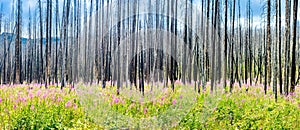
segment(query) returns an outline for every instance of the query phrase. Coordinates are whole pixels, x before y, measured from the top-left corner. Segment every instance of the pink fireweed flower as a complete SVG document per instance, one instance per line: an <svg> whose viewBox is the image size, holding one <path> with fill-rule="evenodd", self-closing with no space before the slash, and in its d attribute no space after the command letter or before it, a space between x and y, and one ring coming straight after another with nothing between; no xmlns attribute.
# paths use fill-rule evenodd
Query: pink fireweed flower
<svg viewBox="0 0 300 130"><path fill-rule="evenodd" d="M287 95L292 97L296 94L292 92L288 94L290 95Z"/></svg>
<svg viewBox="0 0 300 130"><path fill-rule="evenodd" d="M299 109L300 107L300 102L298 105Z"/></svg>
<svg viewBox="0 0 300 130"><path fill-rule="evenodd" d="M112 94L112 98L113 100L115 96Z"/></svg>
<svg viewBox="0 0 300 130"><path fill-rule="evenodd" d="M34 105L31 105L30 109L33 110L34 110Z"/></svg>
<svg viewBox="0 0 300 130"><path fill-rule="evenodd" d="M14 104L13 108L16 109L18 107Z"/></svg>
<svg viewBox="0 0 300 130"><path fill-rule="evenodd" d="M57 100L57 102L61 102L62 101L61 97L58 97Z"/></svg>
<svg viewBox="0 0 300 130"><path fill-rule="evenodd" d="M147 112L147 108L144 108L144 114L148 113Z"/></svg>
<svg viewBox="0 0 300 130"><path fill-rule="evenodd" d="M44 93L43 98L45 99L47 97L47 93Z"/></svg>
<svg viewBox="0 0 300 130"><path fill-rule="evenodd" d="M32 93L29 93L29 98L32 99L34 97Z"/></svg>
<svg viewBox="0 0 300 130"><path fill-rule="evenodd" d="M0 104L2 102L2 98L0 98Z"/></svg>
<svg viewBox="0 0 300 130"><path fill-rule="evenodd" d="M71 105L71 101L69 100L65 105L66 108L69 108Z"/></svg>
<svg viewBox="0 0 300 130"><path fill-rule="evenodd" d="M73 106L75 110L76 108L77 110L77 104L75 102Z"/></svg>
<svg viewBox="0 0 300 130"><path fill-rule="evenodd" d="M17 100L13 101L17 104L19 103L19 99L15 99Z"/></svg>
<svg viewBox="0 0 300 130"><path fill-rule="evenodd" d="M39 97L41 93L41 91L39 89L37 92L37 96Z"/></svg>
<svg viewBox="0 0 300 130"><path fill-rule="evenodd" d="M243 103L246 101L244 99L240 101Z"/></svg>
<svg viewBox="0 0 300 130"><path fill-rule="evenodd" d="M166 97L162 97L161 100L163 101L165 98Z"/></svg>
<svg viewBox="0 0 300 130"><path fill-rule="evenodd" d="M36 84L32 84L33 87L36 87L38 85Z"/></svg>
<svg viewBox="0 0 300 130"><path fill-rule="evenodd" d="M117 105L119 103L119 99L117 98L116 97L114 101Z"/></svg>
<svg viewBox="0 0 300 130"><path fill-rule="evenodd" d="M182 97L184 96L180 95L180 99L182 99Z"/></svg>
<svg viewBox="0 0 300 130"><path fill-rule="evenodd" d="M70 91L73 91L75 87L73 85L70 87Z"/></svg>
<svg viewBox="0 0 300 130"><path fill-rule="evenodd" d="M22 102L26 102L26 98L21 98L21 97L18 99Z"/></svg>
<svg viewBox="0 0 300 130"><path fill-rule="evenodd" d="M174 105L175 105L177 101L176 100L175 98L172 103Z"/></svg>

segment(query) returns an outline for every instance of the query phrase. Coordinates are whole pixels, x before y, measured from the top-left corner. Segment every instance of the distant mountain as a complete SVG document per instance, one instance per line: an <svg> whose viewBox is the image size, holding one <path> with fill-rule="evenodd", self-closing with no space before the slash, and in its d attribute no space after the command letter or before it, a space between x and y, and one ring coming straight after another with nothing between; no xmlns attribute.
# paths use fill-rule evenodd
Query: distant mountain
<svg viewBox="0 0 300 130"><path fill-rule="evenodd" d="M11 41L11 39L13 43L14 42L16 37L16 34L12 33L4 32L0 35L0 44L2 44L4 40L5 35L6 36L6 40ZM22 44L26 44L29 39L27 38L22 38L24 37L21 38ZM61 39L52 37L51 40L52 38L52 42L53 44L56 40L56 38L59 42L60 40ZM43 38L43 44L46 44L46 38ZM39 40L41 39L36 39Z"/></svg>
<svg viewBox="0 0 300 130"><path fill-rule="evenodd" d="M0 35L0 39L1 43L3 43L2 40L3 42L6 35L6 40L14 42L16 37L16 35L12 33L5 32ZM28 39L26 38L21 38L22 44L25 44L26 43Z"/></svg>

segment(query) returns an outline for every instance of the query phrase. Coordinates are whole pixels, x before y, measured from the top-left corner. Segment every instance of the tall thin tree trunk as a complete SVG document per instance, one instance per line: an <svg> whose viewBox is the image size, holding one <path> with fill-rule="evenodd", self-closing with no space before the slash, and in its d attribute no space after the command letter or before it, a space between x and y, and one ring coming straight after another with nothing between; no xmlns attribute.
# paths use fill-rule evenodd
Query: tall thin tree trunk
<svg viewBox="0 0 300 130"><path fill-rule="evenodd" d="M87 32L87 9L86 0L84 0L84 24L85 22L84 27L84 65L83 69L84 67L83 74L84 82L87 82L87 58L88 60L87 56L88 58L87 51L87 43L88 45L87 41L88 37ZM109 6L108 4L107 6Z"/></svg>
<svg viewBox="0 0 300 130"><path fill-rule="evenodd" d="M64 77L66 82L69 83L70 83L69 78L69 72L70 70L68 64L69 64L68 49L69 51L68 45L69 47L68 42L68 28L69 22L70 6L70 1L72 0L67 0L67 2L65 6L66 10L64 20L64 24L63 29L64 37L65 53L64 51L65 55L65 61L64 65L65 63Z"/></svg>
<svg viewBox="0 0 300 130"><path fill-rule="evenodd" d="M99 8L99 0L96 0L96 11L97 11L95 20L96 28L96 32L95 43L96 41L95 46L95 64L96 72L95 70L97 82L98 83L100 79L100 74L99 61L99 57L98 59L99 55L98 56L99 52L99 40L98 42L99 36L99 17L100 13Z"/></svg>
<svg viewBox="0 0 300 130"><path fill-rule="evenodd" d="M40 25L39 24L40 28L40 50L39 65L40 69L38 71L39 75L38 73L39 81L41 83L43 83L44 79L43 77L44 77L43 71L44 73L43 63L44 59L43 61L43 23L42 19L43 21L42 16L43 18L42 13L42 5L41 0L38 1L39 5L39 9Z"/></svg>
<svg viewBox="0 0 300 130"><path fill-rule="evenodd" d="M293 40L292 47L292 57L291 74L291 86L290 91L293 93L295 91L296 81L296 57L297 37L296 39L297 33L297 18L298 4L298 0L293 0L294 3L293 4L294 8L293 6L293 35L292 42Z"/></svg>
<svg viewBox="0 0 300 130"><path fill-rule="evenodd" d="M51 16L49 16L51 12L50 11L50 0L47 0L47 4L46 19L46 51L45 49L46 53L46 73L45 77L46 81L45 85L46 89L48 84L49 84L50 70L50 45L52 43L48 43L51 41L49 41L50 37L49 38L50 25L49 20L50 22L49 17Z"/></svg>
<svg viewBox="0 0 300 130"><path fill-rule="evenodd" d="M226 90L227 80L226 82L227 78L227 46L228 42L227 29L227 15L228 11L227 13L228 5L227 7L228 1L229 0L225 0L225 10L224 14L225 12L225 18L224 16L225 21L224 28L224 82L223 80L224 86L225 91ZM230 84L230 88L232 87ZM232 76L232 73L231 74Z"/></svg>
<svg viewBox="0 0 300 130"><path fill-rule="evenodd" d="M22 75L21 74L21 58L22 56L20 55L21 49L20 49L22 45L21 36L21 0L18 0L17 7L18 5L17 10L17 19L16 26L17 30L15 31L17 31L15 42L15 78L14 82L17 84L21 83L22 82L21 79Z"/></svg>
<svg viewBox="0 0 300 130"><path fill-rule="evenodd" d="M285 37L286 50L285 59L285 94L288 95L289 91L288 89L289 85L290 67L289 69L290 57L290 0L286 0L286 16L285 14L286 20Z"/></svg>
<svg viewBox="0 0 300 130"><path fill-rule="evenodd" d="M120 75L121 71L120 66L120 59L121 55L120 54L121 49L120 47L117 51L116 49L117 53L117 64L118 68L117 71L118 69L117 80L117 94L119 94L121 85L120 77L121 73ZM121 26L119 23L117 26L117 45L120 45L121 35ZM118 21L121 21L121 0L118 0L117 6L118 8ZM143 65L143 62L142 63Z"/></svg>
<svg viewBox="0 0 300 130"><path fill-rule="evenodd" d="M278 54L279 60L278 58L279 62L278 60L279 64L278 66L279 70L279 88L280 94L283 94L283 87L282 89L283 85L282 72L282 53L281 53L282 51L281 46L282 48L281 41L281 0L277 0L280 2L278 4L279 8L278 6L279 24L279 32L278 37L279 35L278 42L278 48L279 46L278 51L279 52Z"/></svg>
<svg viewBox="0 0 300 130"><path fill-rule="evenodd" d="M92 42L92 28L93 30L92 17L93 7L94 3L93 5L93 0L90 0L90 7L89 22L89 27L88 32L89 30L88 38L87 50L88 49L87 55L91 58L87 58L89 59L93 59L89 56L91 56L91 52L92 46L91 48ZM87 67L87 77L90 77L87 79L90 79L90 83L91 83L93 79L92 80L93 71L92 66L91 68L92 64L90 61L92 60L88 60Z"/></svg>
<svg viewBox="0 0 300 130"><path fill-rule="evenodd" d="M209 48L210 46L209 41L210 43L209 38L209 29L210 23L209 25L210 16L209 18L210 14L210 0L207 0L207 7L206 11L207 11L206 17L207 15L206 22L206 29L205 38L205 42L206 46L204 51L205 53L205 63L206 61L205 65L206 77L205 75L206 79L209 79L210 75L209 77L210 70L209 72L210 68L209 66L210 66L209 62L210 64L209 59L210 61L209 56Z"/></svg>
<svg viewBox="0 0 300 130"><path fill-rule="evenodd" d="M235 27L234 29L235 25L235 3L236 1L234 0L233 3L233 11L232 15L233 13L232 22L232 28L231 32L232 30L231 39L231 64L229 65L231 65L230 69L231 67L231 71L230 75L231 73L230 84L230 91L231 93L233 89L234 79L234 66L233 68L234 62L234 52L233 54L234 46L234 33ZM238 66L235 67L238 68ZM238 59L237 57L236 59Z"/></svg>
<svg viewBox="0 0 300 130"><path fill-rule="evenodd" d="M274 32L276 32L276 36L275 36L276 38L274 50L274 61L273 59L274 63L274 67L273 80L273 91L275 96L275 100L277 103L277 80L278 76L277 69L278 71L277 66L278 68L277 63L277 55L278 49L277 51L278 47L277 49L278 43L278 20L279 22L278 15L278 0L276 0L275 6L276 10L275 13L276 11L276 20L275 27L276 31Z"/></svg>
<svg viewBox="0 0 300 130"><path fill-rule="evenodd" d="M267 43L266 48L267 52L266 50L265 66L266 70L265 71L265 88L266 88L267 88L268 84L269 86L271 81L268 80L272 79L268 77L271 77L271 64L270 66L271 62L271 0L267 0ZM265 94L267 94L267 93L266 89L265 89Z"/></svg>
<svg viewBox="0 0 300 130"><path fill-rule="evenodd" d="M56 0L56 12L55 14L56 18L55 25L56 23L55 27L56 25L55 30L56 28L55 33L55 38L56 36L55 41L55 49L56 47L55 56L55 70L54 75L55 79L54 77L56 83L58 83L58 58L59 60L58 52L59 48L58 50L58 35L59 25L58 27L59 23L59 4L58 0Z"/></svg>

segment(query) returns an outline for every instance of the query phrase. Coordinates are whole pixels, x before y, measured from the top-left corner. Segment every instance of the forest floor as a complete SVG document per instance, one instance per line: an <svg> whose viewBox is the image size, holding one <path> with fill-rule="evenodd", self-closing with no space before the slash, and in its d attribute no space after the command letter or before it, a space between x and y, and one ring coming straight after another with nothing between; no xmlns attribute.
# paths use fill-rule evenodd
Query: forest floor
<svg viewBox="0 0 300 130"><path fill-rule="evenodd" d="M298 86L295 93L287 96L279 96L277 102L275 102L272 90L268 88L268 93L265 95L261 84L249 86L249 91L246 91L246 84L241 87L235 86L233 93L214 92L212 95L207 87L207 91L203 91L199 94L191 92L194 90L193 85L188 86L177 83L174 92L169 88L163 88L155 86L151 90L150 86L146 87L145 96L142 95L134 89L122 89L120 95L116 95L116 87L111 86L104 89L96 85L88 85L79 84L75 86L75 89L65 88L62 91L59 87L51 86L46 90L42 85L37 84L23 85L0 85L0 129L52 129L89 129L132 128L145 129L149 128L194 129L293 129L300 128L300 90Z"/></svg>

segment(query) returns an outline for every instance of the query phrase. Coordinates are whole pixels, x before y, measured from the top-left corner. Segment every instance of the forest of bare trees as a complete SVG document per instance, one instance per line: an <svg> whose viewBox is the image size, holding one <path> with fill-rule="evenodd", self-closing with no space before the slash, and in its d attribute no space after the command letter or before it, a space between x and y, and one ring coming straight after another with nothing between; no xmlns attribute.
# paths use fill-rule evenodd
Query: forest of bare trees
<svg viewBox="0 0 300 130"><path fill-rule="evenodd" d="M156 82L162 82L165 86L170 85L174 90L174 83L178 80L186 84L194 83L195 89L199 92L210 82L212 91L226 87L231 92L235 82L248 84L264 83L265 93L267 93L267 88L272 87L277 99L277 93L286 95L295 91L295 86L300 82L300 48L298 8L298 0L262 0L262 14L260 20L260 26L254 26L253 11L251 5L252 0L246 1L246 8L242 8L240 0L201 0L198 5L192 0L62 0L35 0L36 7L24 7L21 0L13 0L10 14L4 13L2 5L0 11L0 84L38 83L47 85L56 85L62 88L68 85L73 85L80 82L92 84L101 84L104 89L107 81L117 86L117 92L122 87L134 87L143 93L145 84L155 85ZM29 8L29 17L23 17L24 8Z"/></svg>

